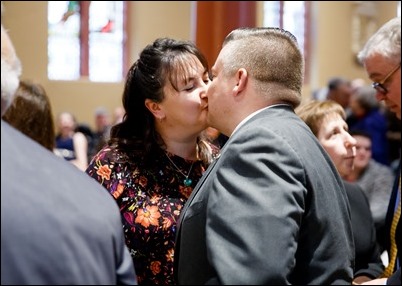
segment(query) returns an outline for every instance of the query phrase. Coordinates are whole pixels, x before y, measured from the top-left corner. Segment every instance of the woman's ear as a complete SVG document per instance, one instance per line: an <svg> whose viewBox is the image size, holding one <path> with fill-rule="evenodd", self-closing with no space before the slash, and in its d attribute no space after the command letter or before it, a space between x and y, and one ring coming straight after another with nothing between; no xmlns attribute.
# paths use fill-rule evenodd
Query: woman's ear
<svg viewBox="0 0 402 286"><path fill-rule="evenodd" d="M151 100L152 99L146 99L144 105L145 103L146 108L153 114L156 119L161 120L165 117L165 114L159 103L156 102Z"/></svg>

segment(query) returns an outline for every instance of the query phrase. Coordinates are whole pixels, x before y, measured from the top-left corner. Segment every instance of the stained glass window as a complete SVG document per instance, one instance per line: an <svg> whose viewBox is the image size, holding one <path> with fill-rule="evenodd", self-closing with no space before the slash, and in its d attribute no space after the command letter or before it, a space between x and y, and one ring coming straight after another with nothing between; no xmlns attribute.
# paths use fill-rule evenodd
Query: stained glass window
<svg viewBox="0 0 402 286"><path fill-rule="evenodd" d="M124 34L125 30L123 23L125 10L123 1L48 1L48 78L52 80L70 80L87 79L91 81L106 82L116 82L121 81L123 77L125 38Z"/></svg>

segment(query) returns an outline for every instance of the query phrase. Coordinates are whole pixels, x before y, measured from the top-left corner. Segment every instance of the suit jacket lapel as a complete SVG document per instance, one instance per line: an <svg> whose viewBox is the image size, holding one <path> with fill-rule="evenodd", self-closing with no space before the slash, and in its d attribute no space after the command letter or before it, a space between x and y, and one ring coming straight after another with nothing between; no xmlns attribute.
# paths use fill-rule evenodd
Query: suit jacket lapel
<svg viewBox="0 0 402 286"><path fill-rule="evenodd" d="M181 215L183 217L188 207L189 206L201 187L204 183L206 179L209 175L212 169L213 169L217 162L219 158L218 156L211 164L207 169L195 187L182 210ZM180 223L178 226L178 230L180 227Z"/></svg>

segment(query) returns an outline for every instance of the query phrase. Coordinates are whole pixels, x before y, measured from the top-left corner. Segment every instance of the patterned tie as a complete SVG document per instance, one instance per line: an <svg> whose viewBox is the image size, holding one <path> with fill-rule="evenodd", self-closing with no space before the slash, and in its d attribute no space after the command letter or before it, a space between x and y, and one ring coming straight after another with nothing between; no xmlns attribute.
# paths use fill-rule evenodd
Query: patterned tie
<svg viewBox="0 0 402 286"><path fill-rule="evenodd" d="M390 277L393 273L393 272L397 257L397 252L398 252L396 243L395 239L395 234L401 213L401 175L399 178L399 188L398 190L399 194L397 194L397 201L398 205L396 210L394 214L390 230L390 241L391 245L390 252L390 256L389 263L387 267L382 274L381 277L385 278Z"/></svg>

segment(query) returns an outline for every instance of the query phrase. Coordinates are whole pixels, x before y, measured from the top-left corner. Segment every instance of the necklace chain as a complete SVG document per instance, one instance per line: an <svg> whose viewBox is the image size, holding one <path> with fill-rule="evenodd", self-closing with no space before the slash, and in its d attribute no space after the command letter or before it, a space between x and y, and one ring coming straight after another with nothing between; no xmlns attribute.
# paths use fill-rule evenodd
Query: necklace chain
<svg viewBox="0 0 402 286"><path fill-rule="evenodd" d="M185 178L183 182L185 186L190 186L192 184L192 180L188 178L192 170L194 163L194 161L193 161L187 174L186 176L181 170L173 161L168 155L165 151L165 154L168 159L176 169L176 170L182 174Z"/></svg>

